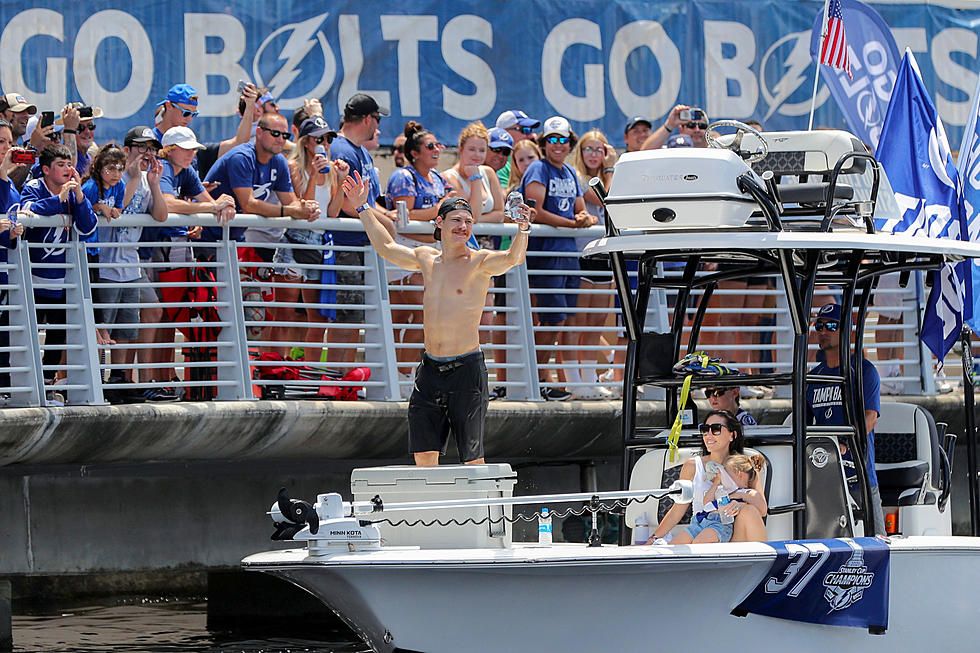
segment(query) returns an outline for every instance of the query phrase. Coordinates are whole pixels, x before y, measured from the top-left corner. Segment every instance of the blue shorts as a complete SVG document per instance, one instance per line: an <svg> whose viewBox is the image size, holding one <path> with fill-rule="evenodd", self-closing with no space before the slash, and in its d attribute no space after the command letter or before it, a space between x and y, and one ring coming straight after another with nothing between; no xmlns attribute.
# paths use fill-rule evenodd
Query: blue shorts
<svg viewBox="0 0 980 653"><path fill-rule="evenodd" d="M577 274L569 274L529 275L529 284L536 300L536 308L556 308L563 309L570 308L574 309L577 305L577 293L570 292L555 294L544 292L539 292L539 289L570 290L579 290L581 282L578 264L578 260L570 257L535 257L533 270L548 270L573 272ZM568 312L550 311L539 311L538 316L541 325L554 325L565 321L568 317Z"/></svg>
<svg viewBox="0 0 980 653"><path fill-rule="evenodd" d="M708 514L699 523L696 517L692 517L692 523L684 530L694 539L703 531L709 529L715 531L718 537L718 542L730 542L733 535L734 523L722 523L719 514L714 512Z"/></svg>

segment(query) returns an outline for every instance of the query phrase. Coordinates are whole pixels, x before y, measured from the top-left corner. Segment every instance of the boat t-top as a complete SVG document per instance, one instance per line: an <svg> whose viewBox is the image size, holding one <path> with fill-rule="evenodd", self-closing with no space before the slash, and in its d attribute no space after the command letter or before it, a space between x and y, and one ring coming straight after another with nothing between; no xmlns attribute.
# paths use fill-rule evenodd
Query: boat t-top
<svg viewBox="0 0 980 653"><path fill-rule="evenodd" d="M876 233L874 220L879 188L879 164L860 141L846 131L758 132L739 122L721 121L708 128L733 127L736 133L711 139L713 147L643 151L621 156L609 189L591 180L607 211L606 236L587 245L583 256L608 259L615 279L628 346L624 373L622 487L616 492L512 497L517 477L508 464L380 467L353 470L350 491L321 493L312 504L281 493L271 510L277 538L300 546L248 556L243 567L276 575L312 593L351 626L376 651L625 651L729 648L874 651L969 650L980 613L974 590L980 585L980 538L952 536L950 496L954 436L918 405L884 403L876 429L877 472L883 505L895 533L874 533L866 459L866 438L860 368L841 364L839 376L808 374L807 341L815 285L835 287L841 304L840 351L859 356L869 299L880 275L937 269L947 262L980 256L980 247L972 243ZM636 400L645 387L663 388L669 420L689 409L690 389L738 385L788 386L793 410L783 424L745 427L746 453L763 455L767 541L680 545L636 544L624 535L620 544L601 544L595 529L586 543L515 542L515 521L542 522L541 514L519 506L552 506L553 515L584 514L587 524L600 511L618 510L633 533L656 525L674 502L691 502L692 484L676 480L683 462L700 452L701 439L695 422L638 426ZM677 362L695 353L707 304L720 281L768 276L785 295L793 337L792 370L750 375L675 371ZM817 382L840 388L846 415L844 426L813 426L805 422L806 387ZM652 290L676 289L669 331L656 334L645 325ZM972 420L968 419L971 480L976 478ZM841 444L854 453L848 462L841 456ZM976 492L971 488L971 514L976 514ZM629 275L634 265L638 282L632 290ZM965 390L972 411L972 388Z"/></svg>

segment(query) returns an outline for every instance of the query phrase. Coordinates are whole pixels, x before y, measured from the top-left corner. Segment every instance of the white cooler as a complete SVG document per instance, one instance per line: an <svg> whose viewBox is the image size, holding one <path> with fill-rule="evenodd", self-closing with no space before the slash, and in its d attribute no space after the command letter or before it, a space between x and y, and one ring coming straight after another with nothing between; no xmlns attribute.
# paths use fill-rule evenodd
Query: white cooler
<svg viewBox="0 0 980 653"><path fill-rule="evenodd" d="M369 501L378 495L385 504L403 502L512 497L517 476L508 463L479 465L447 465L435 467L393 466L354 469L351 475L351 488L354 501ZM510 548L512 540L512 531L510 523L503 522L495 524L432 526L404 526L393 527L385 523L379 524L383 545L394 546L414 545L425 549ZM437 519L444 522L451 519L462 521L469 518L479 521L491 517L512 516L512 506L476 506L467 508L381 512L363 516L364 519L386 518L394 522L401 520L430 522Z"/></svg>

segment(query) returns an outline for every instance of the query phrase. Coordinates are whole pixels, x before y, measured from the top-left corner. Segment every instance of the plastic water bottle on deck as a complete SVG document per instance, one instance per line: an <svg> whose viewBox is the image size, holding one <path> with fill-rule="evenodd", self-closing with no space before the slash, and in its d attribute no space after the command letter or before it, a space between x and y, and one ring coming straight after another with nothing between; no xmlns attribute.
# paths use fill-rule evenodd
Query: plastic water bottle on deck
<svg viewBox="0 0 980 653"><path fill-rule="evenodd" d="M734 516L726 514L724 508L731 503L728 491L722 486L720 484L716 492L716 499L719 509L719 515L722 523L728 524L734 522Z"/></svg>
<svg viewBox="0 0 980 653"><path fill-rule="evenodd" d="M639 515L636 519L633 531L633 539L635 544L642 545L646 543L650 536L649 523L645 512Z"/></svg>
<svg viewBox="0 0 980 653"><path fill-rule="evenodd" d="M552 534L552 520L550 512L548 508L542 508L538 518L538 527L539 545L546 546L551 546L553 541Z"/></svg>
<svg viewBox="0 0 980 653"><path fill-rule="evenodd" d="M518 216L517 209L524 201L522 195L519 191L515 190L508 194L505 202L504 213L507 218L512 221L516 221Z"/></svg>

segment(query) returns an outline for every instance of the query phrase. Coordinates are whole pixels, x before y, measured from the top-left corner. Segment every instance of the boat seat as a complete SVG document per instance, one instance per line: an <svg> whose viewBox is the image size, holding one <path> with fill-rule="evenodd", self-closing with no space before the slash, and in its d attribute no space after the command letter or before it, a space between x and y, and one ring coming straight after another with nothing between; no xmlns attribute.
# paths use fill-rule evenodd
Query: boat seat
<svg viewBox="0 0 980 653"><path fill-rule="evenodd" d="M666 488L678 479L683 465L688 459L699 454L700 447L681 447L674 461L669 461L669 451L665 449L650 450L639 458L633 468L630 479L629 490ZM645 511L652 530L661 520L674 503L670 496L660 500L651 498L642 503L632 502L626 508L626 525L633 529L637 517ZM768 501L770 490L770 459L755 448L745 447L745 455L762 455L766 461L765 469L760 473L764 493ZM691 510L689 506L684 516L675 528L675 532L685 525L690 523Z"/></svg>
<svg viewBox="0 0 980 653"><path fill-rule="evenodd" d="M927 505L936 503L940 491L942 474L941 449L937 427L931 415L925 410L913 404L894 402L882 403L881 412L875 431L876 470L883 506Z"/></svg>
<svg viewBox="0 0 980 653"><path fill-rule="evenodd" d="M827 192L830 186L829 182L817 182L815 183L780 183L778 187L781 201L788 204L825 204ZM854 198L854 188L848 185L839 183L834 188L834 200L849 201Z"/></svg>

